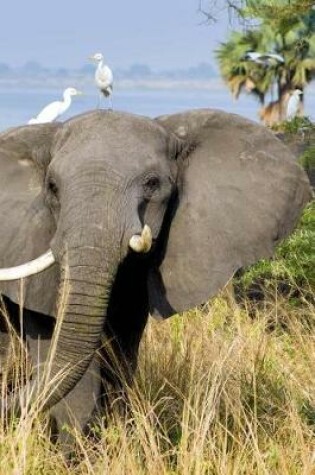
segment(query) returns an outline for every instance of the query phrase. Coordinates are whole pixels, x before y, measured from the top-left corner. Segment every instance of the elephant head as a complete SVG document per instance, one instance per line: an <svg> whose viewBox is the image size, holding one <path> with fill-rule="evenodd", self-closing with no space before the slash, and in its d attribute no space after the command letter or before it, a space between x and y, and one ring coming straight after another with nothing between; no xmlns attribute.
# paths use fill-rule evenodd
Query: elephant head
<svg viewBox="0 0 315 475"><path fill-rule="evenodd" d="M0 166L3 170L0 197L1 226L0 231L0 266L8 268L33 260L48 250L48 269L38 268L43 272L26 278L22 304L25 308L48 315L57 316L58 293L67 279L69 288L65 311L59 331L51 378L64 368L74 367L47 400L46 407L50 407L67 394L82 376L99 344L107 312L108 303L118 268L130 252L146 253L147 271L146 295L151 313L165 317L200 304L216 293L239 268L271 255L277 242L291 231L300 212L310 195L307 180L286 147L264 128L237 116L216 111L200 110L164 117L154 120L122 113L99 111L85 114L62 124L27 126L11 130L0 135ZM20 288L17 282L0 282L0 292L15 302L19 302Z"/></svg>

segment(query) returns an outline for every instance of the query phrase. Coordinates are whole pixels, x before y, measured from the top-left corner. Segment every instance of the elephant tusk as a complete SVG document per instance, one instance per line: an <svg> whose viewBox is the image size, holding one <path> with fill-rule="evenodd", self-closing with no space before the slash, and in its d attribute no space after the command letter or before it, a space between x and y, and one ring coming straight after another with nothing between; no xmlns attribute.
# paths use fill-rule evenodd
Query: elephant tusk
<svg viewBox="0 0 315 475"><path fill-rule="evenodd" d="M55 263L55 259L51 250L47 251L47 252L36 259L28 262L22 265L14 267L0 269L0 281L8 281L21 279L41 272L53 265Z"/></svg>
<svg viewBox="0 0 315 475"><path fill-rule="evenodd" d="M141 235L133 235L130 240L129 243L130 248L134 251L138 253L145 253L149 252L152 246L152 233L150 228L148 225L144 225Z"/></svg>

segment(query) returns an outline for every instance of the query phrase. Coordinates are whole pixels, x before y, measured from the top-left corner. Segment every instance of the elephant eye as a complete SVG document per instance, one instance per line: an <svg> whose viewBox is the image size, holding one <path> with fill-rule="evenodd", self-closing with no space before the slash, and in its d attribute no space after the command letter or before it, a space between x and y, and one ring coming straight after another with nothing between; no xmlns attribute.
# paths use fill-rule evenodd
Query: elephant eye
<svg viewBox="0 0 315 475"><path fill-rule="evenodd" d="M145 190L152 192L153 192L160 188L160 179L157 177L151 177L147 179L144 185Z"/></svg>
<svg viewBox="0 0 315 475"><path fill-rule="evenodd" d="M49 179L48 184L48 188L49 192L53 194L53 195L57 197L58 195L58 188L56 183L53 179Z"/></svg>

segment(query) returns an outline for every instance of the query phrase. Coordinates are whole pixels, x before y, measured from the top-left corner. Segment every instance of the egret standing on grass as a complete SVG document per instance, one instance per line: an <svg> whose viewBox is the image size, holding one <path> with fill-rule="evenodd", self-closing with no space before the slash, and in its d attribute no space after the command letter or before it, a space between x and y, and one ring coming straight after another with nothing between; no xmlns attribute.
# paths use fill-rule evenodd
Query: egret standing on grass
<svg viewBox="0 0 315 475"><path fill-rule="evenodd" d="M97 67L95 73L95 81L96 85L99 90L99 97L98 108L100 106L102 95L109 98L110 104L110 108L113 109L111 96L113 91L113 74L110 68L103 62L104 58L102 53L97 53L90 57L92 61L97 63Z"/></svg>
<svg viewBox="0 0 315 475"><path fill-rule="evenodd" d="M301 104L300 95L304 93L300 90L300 89L296 89L292 92L287 104L286 119L290 121L291 120L295 118L298 113L300 104Z"/></svg>
<svg viewBox="0 0 315 475"><path fill-rule="evenodd" d="M67 111L70 106L72 101L71 98L72 96L81 95L81 92L74 88L70 87L65 90L63 94L63 101L55 101L49 104L38 114L36 118L32 118L27 124L39 124L53 122L66 111Z"/></svg>

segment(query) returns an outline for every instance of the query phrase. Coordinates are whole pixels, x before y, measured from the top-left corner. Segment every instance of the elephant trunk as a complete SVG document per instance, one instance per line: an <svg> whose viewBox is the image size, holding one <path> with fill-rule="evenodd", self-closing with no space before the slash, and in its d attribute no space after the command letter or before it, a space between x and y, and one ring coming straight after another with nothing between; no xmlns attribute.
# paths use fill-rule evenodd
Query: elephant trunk
<svg viewBox="0 0 315 475"><path fill-rule="evenodd" d="M68 204L63 207L59 219L59 227L51 243L52 253L61 264L61 274L58 311L50 354L45 365L44 375L40 366L34 379L24 390L27 395L31 392L30 403L34 401L34 394L45 389L43 409L48 409L55 405L71 391L84 374L99 346L107 314L107 310L113 282L121 260L126 254L129 241L124 239L125 228L117 226L117 215L121 214L121 204L112 181L109 186L104 186L104 179L99 187L81 184L80 190L84 190L91 199L82 210L82 200L76 195L75 190L68 190L69 200L64 199ZM131 243L137 252L148 252L152 242L151 230L146 226L142 233L131 238ZM20 407L18 394L9 404L9 409L18 414ZM98 204L102 201L107 204L106 209Z"/></svg>
<svg viewBox="0 0 315 475"><path fill-rule="evenodd" d="M44 409L48 409L64 398L80 379L87 369L99 345L107 311L108 302L113 282L119 262L119 253L114 251L112 244L108 249L91 247L81 247L68 251L64 260L60 287L59 308L51 353L51 366L47 365L46 368L48 379L53 385L53 392L49 389L44 405Z"/></svg>

